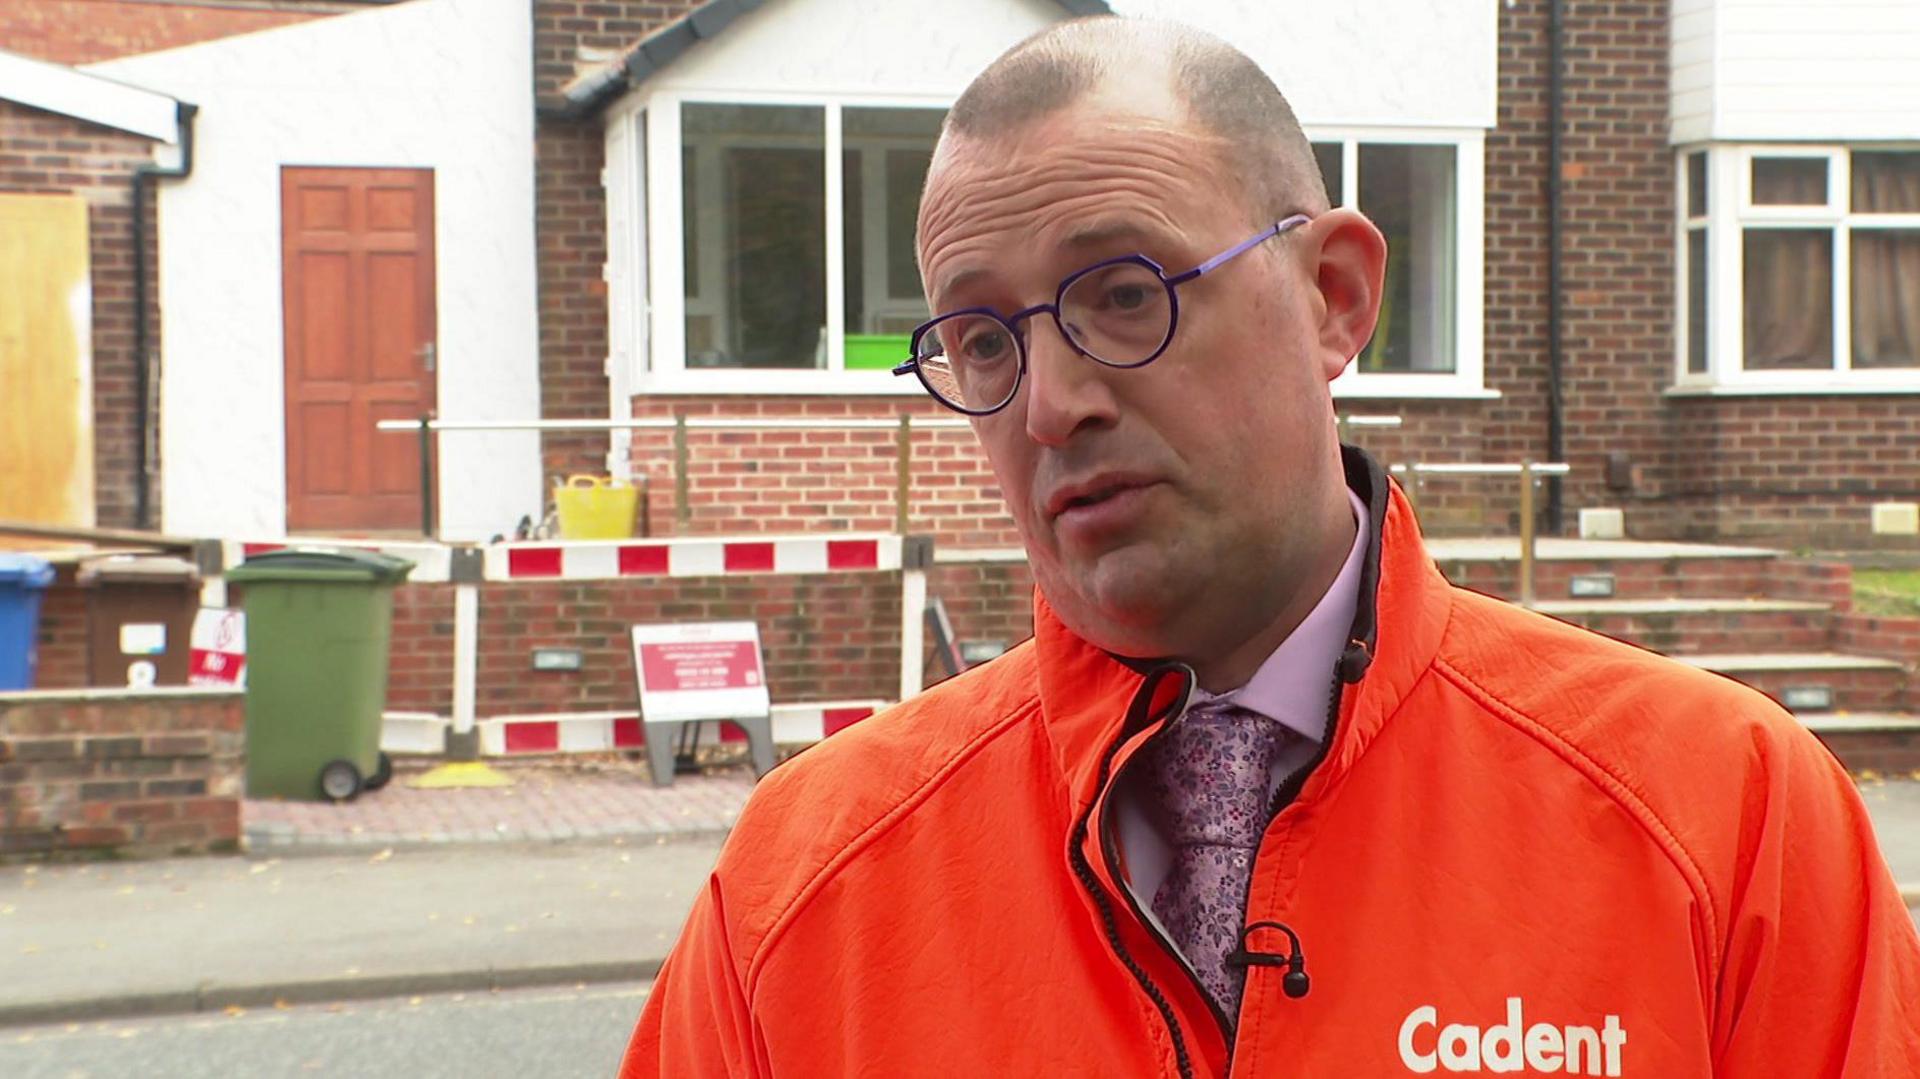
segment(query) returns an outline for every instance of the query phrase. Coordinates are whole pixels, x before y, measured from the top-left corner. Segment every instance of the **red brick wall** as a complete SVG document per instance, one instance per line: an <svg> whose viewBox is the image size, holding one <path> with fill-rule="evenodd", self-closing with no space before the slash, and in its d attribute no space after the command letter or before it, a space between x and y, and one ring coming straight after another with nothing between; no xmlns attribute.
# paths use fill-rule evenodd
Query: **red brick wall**
<svg viewBox="0 0 1920 1079"><path fill-rule="evenodd" d="M0 100L0 193L79 194L88 202L91 258L96 506L99 524L126 528L134 524L137 430L135 383L131 172L150 160L151 140ZM149 315L153 343L159 340L158 299L150 292ZM150 273L154 265L154 238L150 229L147 256ZM158 506L159 490L156 482L151 504ZM157 390L152 401L157 415Z"/></svg>
<svg viewBox="0 0 1920 1079"><path fill-rule="evenodd" d="M1679 401L1676 433L1681 459L1692 463L1673 485L1676 527L1686 535L1761 540L1828 548L1871 545L1869 508L1872 501L1920 499L1920 406L1914 397L1817 397L1686 398Z"/></svg>
<svg viewBox="0 0 1920 1079"><path fill-rule="evenodd" d="M237 850L239 837L244 745L244 695L234 691L170 690L0 694L0 855L129 850L150 854Z"/></svg>
<svg viewBox="0 0 1920 1079"><path fill-rule="evenodd" d="M1565 526L1572 528L1578 506L1620 504L1604 485L1607 453L1624 451L1640 469L1643 493L1659 493L1668 472L1670 412L1660 392L1671 382L1673 162L1666 143L1668 71L1667 4L1662 0L1631 1L1566 6L1563 120L1563 382L1565 458L1575 470L1564 486ZM1451 419L1477 414L1481 438L1446 430L1429 439L1425 423L1415 422L1402 437L1418 441L1426 459L1547 460L1548 333L1547 326L1548 29L1546 0L1524 0L1500 8L1497 123L1486 144L1486 384L1503 395L1496 401L1447 411ZM1510 484L1500 484L1484 517L1504 525L1517 503ZM1638 534L1658 534L1664 526L1658 515L1636 505L1629 508L1629 528Z"/></svg>
<svg viewBox="0 0 1920 1079"><path fill-rule="evenodd" d="M31 56L76 65L179 46L296 23L339 12L355 10L390 0L224 0L218 3L196 3L189 0L10 0L0 8L0 47Z"/></svg>

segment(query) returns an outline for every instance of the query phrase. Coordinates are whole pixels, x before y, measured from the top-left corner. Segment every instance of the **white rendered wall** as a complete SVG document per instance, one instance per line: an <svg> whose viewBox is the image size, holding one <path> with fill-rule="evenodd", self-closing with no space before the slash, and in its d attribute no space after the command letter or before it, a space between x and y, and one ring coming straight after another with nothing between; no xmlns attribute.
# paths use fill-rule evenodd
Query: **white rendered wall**
<svg viewBox="0 0 1920 1079"><path fill-rule="evenodd" d="M1346 0L1339 2L1296 0L1110 0L1119 13L1184 21L1212 32L1246 52L1272 77L1305 127L1494 127L1496 120L1498 0Z"/></svg>
<svg viewBox="0 0 1920 1079"><path fill-rule="evenodd" d="M499 0L415 0L411 2L89 66L90 70L198 103L194 175L160 184L159 223L162 377L163 528L187 536L273 536L285 532L285 503L280 166L433 168L435 176L439 416L452 419L525 419L539 416L530 7ZM439 518L445 538L472 539L510 531L521 514L537 512L542 499L538 436L517 432L441 435Z"/></svg>
<svg viewBox="0 0 1920 1079"><path fill-rule="evenodd" d="M1673 142L1776 140L1823 142L1920 139L1920 3L1915 0L1823 0L1819 4L1782 0L1676 0L1673 46Z"/></svg>
<svg viewBox="0 0 1920 1079"><path fill-rule="evenodd" d="M1491 127L1495 122L1496 0L1363 0L1334 4L1256 0L1113 0L1121 14L1174 18L1208 29L1245 50L1271 74L1306 125ZM1006 47L1070 14L1052 0L773 0L729 26L718 38L695 46L641 88L651 90L957 96L971 78Z"/></svg>

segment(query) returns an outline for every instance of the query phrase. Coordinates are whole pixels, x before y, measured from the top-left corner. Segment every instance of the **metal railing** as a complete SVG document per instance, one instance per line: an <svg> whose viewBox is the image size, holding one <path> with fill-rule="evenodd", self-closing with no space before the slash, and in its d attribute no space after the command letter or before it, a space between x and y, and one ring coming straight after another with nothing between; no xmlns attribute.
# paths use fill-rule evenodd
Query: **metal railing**
<svg viewBox="0 0 1920 1079"><path fill-rule="evenodd" d="M415 432L420 440L422 533L429 538L435 538L436 474L434 433L444 431L610 432L620 430L666 430L672 433L675 520L682 529L692 521L690 451L688 434L694 431L803 431L896 430L896 477L894 531L904 535L908 529L911 494L912 434L915 430L969 429L969 421L955 417L900 414L894 418L770 417L689 417L685 415L624 419L444 420L423 416L416 420L381 420L376 425L381 432ZM1354 428L1397 428L1403 423L1400 416L1342 416L1337 421L1343 442Z"/></svg>
<svg viewBox="0 0 1920 1079"><path fill-rule="evenodd" d="M1539 482L1546 477L1565 476L1570 473L1570 465L1559 462L1537 462L1527 460L1517 463L1416 463L1391 465L1389 470L1395 474L1407 476L1409 480L1404 486L1408 499L1417 509L1422 477L1432 475L1477 476L1515 476L1519 484L1519 510L1520 548L1519 589L1521 606L1532 607L1535 603L1534 570L1537 541L1535 515L1535 490Z"/></svg>

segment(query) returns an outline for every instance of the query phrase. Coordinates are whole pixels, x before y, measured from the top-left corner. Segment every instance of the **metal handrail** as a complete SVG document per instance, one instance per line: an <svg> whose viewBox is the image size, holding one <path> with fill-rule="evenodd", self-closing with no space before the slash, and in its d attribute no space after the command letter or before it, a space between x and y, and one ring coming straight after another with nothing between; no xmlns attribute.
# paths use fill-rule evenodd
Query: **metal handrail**
<svg viewBox="0 0 1920 1079"><path fill-rule="evenodd" d="M379 420L375 427L383 433L414 432L418 435L421 467L422 531L429 539L435 536L436 475L433 436L439 432L671 430L673 441L676 521L683 526L691 521L689 431L704 430L897 430L895 530L904 535L908 528L912 455L911 436L914 429L941 430L970 428L970 421L961 418L903 413L894 418L832 417L694 417L684 416L613 419L447 420L426 416L413 420ZM1336 418L1343 441L1350 427L1397 428L1403 423L1399 415L1362 416L1344 415Z"/></svg>
<svg viewBox="0 0 1920 1079"><path fill-rule="evenodd" d="M1395 464L1388 467L1391 472L1410 476L1413 482L1406 490L1409 502L1417 507L1420 478L1425 475L1462 475L1513 476L1519 479L1519 520L1520 534L1519 603L1531 609L1536 603L1534 579L1537 541L1534 506L1535 487L1544 477L1569 475L1571 468L1566 462L1519 462L1448 462Z"/></svg>

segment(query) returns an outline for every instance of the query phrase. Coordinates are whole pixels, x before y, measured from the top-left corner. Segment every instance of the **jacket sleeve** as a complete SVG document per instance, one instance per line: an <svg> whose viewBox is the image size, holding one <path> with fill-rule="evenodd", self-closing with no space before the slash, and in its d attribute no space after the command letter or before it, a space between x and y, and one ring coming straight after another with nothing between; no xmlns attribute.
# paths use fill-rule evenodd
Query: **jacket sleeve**
<svg viewBox="0 0 1920 1079"><path fill-rule="evenodd" d="M754 1077L770 1075L734 958L717 875L697 899L679 938L654 983L628 1047L620 1072L621 1079L725 1077Z"/></svg>
<svg viewBox="0 0 1920 1079"><path fill-rule="evenodd" d="M1728 1079L1798 1076L1843 1079L1920 1077L1920 937L1882 857L1864 804L1850 777L1813 737L1795 728L1775 746L1771 765L1753 779L1743 821L1743 871L1735 881L1715 1006L1716 1076Z"/></svg>

